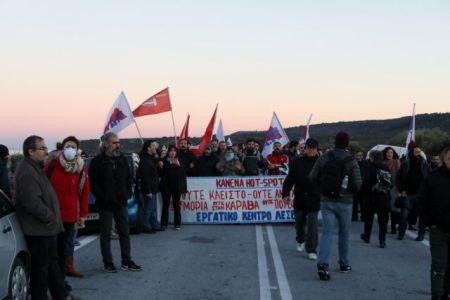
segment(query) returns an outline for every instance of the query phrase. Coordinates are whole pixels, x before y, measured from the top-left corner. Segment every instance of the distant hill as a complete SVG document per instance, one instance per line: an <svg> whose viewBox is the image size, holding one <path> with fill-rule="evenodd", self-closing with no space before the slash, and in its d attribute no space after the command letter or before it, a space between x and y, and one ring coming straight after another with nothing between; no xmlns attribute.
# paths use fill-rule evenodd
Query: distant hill
<svg viewBox="0 0 450 300"><path fill-rule="evenodd" d="M361 149L366 150L377 144L394 143L403 146L409 126L410 116L395 119L354 121L316 124L310 126L311 136L319 140L321 147L328 147L333 145L333 137L340 129L349 133L354 144L358 145ZM433 113L431 114L421 114L416 116L416 128L418 132L427 129L436 129L443 132L446 137L450 137L450 113ZM258 140L263 141L265 137L265 131L239 131L229 135L233 143L242 143L249 138L255 138ZM138 139L121 139L121 144L125 152L136 152L140 150L142 142ZM85 140L81 142L81 148L88 153L92 154L97 152L99 140ZM304 126L285 128L285 130L291 140L297 140ZM168 145L174 143L174 137L162 137L158 138L153 138L161 145ZM200 137L190 139L194 144L200 142Z"/></svg>

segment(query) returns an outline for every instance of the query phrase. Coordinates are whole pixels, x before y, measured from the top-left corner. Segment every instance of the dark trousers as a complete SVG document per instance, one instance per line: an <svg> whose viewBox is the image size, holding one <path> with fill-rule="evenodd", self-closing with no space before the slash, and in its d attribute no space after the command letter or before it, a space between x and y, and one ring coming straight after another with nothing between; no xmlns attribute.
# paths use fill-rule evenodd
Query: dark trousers
<svg viewBox="0 0 450 300"><path fill-rule="evenodd" d="M363 215L364 227L364 234L366 238L370 239L372 228L373 223L374 215L377 214L379 227L379 240L381 241L385 241L386 239L387 226L388 218L388 212L386 211L380 211L366 210L368 211L364 211Z"/></svg>
<svg viewBox="0 0 450 300"><path fill-rule="evenodd" d="M361 202L362 202L362 193L358 192L353 195L353 200L352 217L352 221L358 221L358 214Z"/></svg>
<svg viewBox="0 0 450 300"><path fill-rule="evenodd" d="M390 219L391 233L395 234L397 230L397 226L399 223L400 216L400 212L390 211Z"/></svg>
<svg viewBox="0 0 450 300"><path fill-rule="evenodd" d="M162 196L163 202L161 220L161 226L166 226L167 228L168 220L168 216L170 204L170 199L172 199L172 203L174 212L174 223L175 227L180 226L181 224L181 215L180 202L181 194L177 192L172 192L168 193L162 192Z"/></svg>
<svg viewBox="0 0 450 300"><path fill-rule="evenodd" d="M58 264L57 245L57 237L25 236L28 248L31 255L31 262L30 285L31 298L34 300L48 299L47 295L47 291L49 288L52 298L55 300L63 300L67 295L64 280Z"/></svg>
<svg viewBox="0 0 450 300"><path fill-rule="evenodd" d="M431 292L433 297L439 298L445 296L449 294L450 282L450 232L445 232L438 228L434 227L430 229L430 237L431 267Z"/></svg>
<svg viewBox="0 0 450 300"><path fill-rule="evenodd" d="M317 253L316 249L318 244L318 211L312 211L308 212L303 210L295 210L295 219L296 239L297 243L304 243L306 240L305 248L308 253Z"/></svg>
<svg viewBox="0 0 450 300"><path fill-rule="evenodd" d="M131 259L129 224L128 223L128 211L126 207L120 207L122 208L107 210L103 209L99 209L100 225L100 239L101 253L103 258L103 262L105 265L109 265L113 263L113 260L111 250L111 238L112 222L114 218L116 228L118 232L119 236L119 240L121 252L121 258L123 264L127 264Z"/></svg>
<svg viewBox="0 0 450 300"><path fill-rule="evenodd" d="M399 236L403 237L406 231L408 224L408 220L409 216L414 210L416 206L417 196L418 195L408 195L406 199L406 203L404 208L402 208L400 213L399 228ZM418 231L418 235L423 237L425 234L426 229L424 224L423 223L421 218L419 218Z"/></svg>
<svg viewBox="0 0 450 300"><path fill-rule="evenodd" d="M69 247L71 246L73 237L75 232L74 227L74 223L63 223L64 229L65 231L60 233L57 237L57 246L58 260L58 264L59 266L64 279L65 279L66 273L66 265L67 255L69 252Z"/></svg>

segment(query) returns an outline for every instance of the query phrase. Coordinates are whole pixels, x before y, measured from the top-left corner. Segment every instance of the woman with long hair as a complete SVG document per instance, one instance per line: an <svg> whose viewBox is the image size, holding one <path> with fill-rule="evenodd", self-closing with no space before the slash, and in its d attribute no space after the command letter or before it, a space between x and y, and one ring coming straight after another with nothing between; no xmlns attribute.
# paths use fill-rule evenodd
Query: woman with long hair
<svg viewBox="0 0 450 300"><path fill-rule="evenodd" d="M163 164L161 180L161 191L163 195L163 203L161 221L161 226L166 229L168 222L168 214L170 202L171 198L174 212L174 225L176 230L180 230L181 222L181 216L180 201L181 195L184 195L187 191L187 184L185 167L179 162L177 148L172 144L168 149L167 159L163 159Z"/></svg>
<svg viewBox="0 0 450 300"><path fill-rule="evenodd" d="M400 215L400 208L395 207L394 203L396 198L398 197L399 192L395 184L395 181L401 164L399 156L393 148L388 146L382 151L384 163L388 166L391 174L391 178L393 185L391 189L390 196L390 211L391 233L396 235L397 224L398 226Z"/></svg>

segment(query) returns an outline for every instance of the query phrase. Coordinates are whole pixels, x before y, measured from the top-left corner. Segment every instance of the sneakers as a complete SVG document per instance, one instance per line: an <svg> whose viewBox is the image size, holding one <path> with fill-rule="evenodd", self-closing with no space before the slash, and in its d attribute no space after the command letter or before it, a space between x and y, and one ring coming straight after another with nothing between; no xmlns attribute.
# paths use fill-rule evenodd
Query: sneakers
<svg viewBox="0 0 450 300"><path fill-rule="evenodd" d="M362 240L366 243L370 243L370 239L364 234L361 234L360 236L361 240Z"/></svg>
<svg viewBox="0 0 450 300"><path fill-rule="evenodd" d="M318 265L318 275L320 279L321 280L326 281L330 280L330 275L326 266L324 265Z"/></svg>
<svg viewBox="0 0 450 300"><path fill-rule="evenodd" d="M352 269L350 265L345 264L341 264L340 267L340 272L343 273L349 273L351 270Z"/></svg>
<svg viewBox="0 0 450 300"><path fill-rule="evenodd" d="M308 259L313 260L317 260L317 254L313 252L309 253L308 254Z"/></svg>
<svg viewBox="0 0 450 300"><path fill-rule="evenodd" d="M116 267L112 264L105 264L104 267L104 271L108 273L116 273L117 271Z"/></svg>
<svg viewBox="0 0 450 300"><path fill-rule="evenodd" d="M141 271L142 269L142 267L137 265L131 260L127 263L122 263L121 268L122 270L137 271Z"/></svg>
<svg viewBox="0 0 450 300"><path fill-rule="evenodd" d="M420 235L418 235L415 240L418 241L423 241L424 240L424 236Z"/></svg>
<svg viewBox="0 0 450 300"><path fill-rule="evenodd" d="M175 230L180 231L181 230L180 226L176 226L175 229Z"/></svg>
<svg viewBox="0 0 450 300"><path fill-rule="evenodd" d="M299 252L303 252L305 247L305 243L297 243L296 248L297 251Z"/></svg>

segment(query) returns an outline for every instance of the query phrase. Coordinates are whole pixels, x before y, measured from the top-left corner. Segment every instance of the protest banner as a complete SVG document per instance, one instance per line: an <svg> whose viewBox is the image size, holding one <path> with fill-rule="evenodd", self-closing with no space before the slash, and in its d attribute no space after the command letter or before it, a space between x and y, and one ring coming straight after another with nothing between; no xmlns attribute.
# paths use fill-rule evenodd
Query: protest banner
<svg viewBox="0 0 450 300"><path fill-rule="evenodd" d="M260 176L258 177L190 177L187 179L188 191L184 198L181 198L181 211L183 224L232 224L275 223L294 222L295 218L292 203L286 205L282 200L282 185L286 176Z"/></svg>

